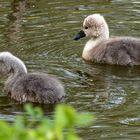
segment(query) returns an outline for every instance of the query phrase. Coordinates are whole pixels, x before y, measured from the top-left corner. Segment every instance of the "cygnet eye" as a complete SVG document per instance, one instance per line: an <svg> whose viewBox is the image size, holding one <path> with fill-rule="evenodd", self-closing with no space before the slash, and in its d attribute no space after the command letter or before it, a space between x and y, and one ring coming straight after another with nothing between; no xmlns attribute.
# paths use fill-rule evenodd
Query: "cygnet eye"
<svg viewBox="0 0 140 140"><path fill-rule="evenodd" d="M88 26L83 27L86 29L88 29Z"/></svg>

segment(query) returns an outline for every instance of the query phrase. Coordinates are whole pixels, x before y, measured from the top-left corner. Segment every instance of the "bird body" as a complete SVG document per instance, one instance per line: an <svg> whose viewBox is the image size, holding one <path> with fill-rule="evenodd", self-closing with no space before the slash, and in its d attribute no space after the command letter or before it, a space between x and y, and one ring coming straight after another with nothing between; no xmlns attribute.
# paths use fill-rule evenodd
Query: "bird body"
<svg viewBox="0 0 140 140"><path fill-rule="evenodd" d="M81 38L86 36L91 38L86 44L83 50L82 56L84 60L91 61L97 63L103 63L121 65L140 65L140 40L139 38L129 37L117 37L109 38L109 31L108 26L104 18L104 17L99 14L94 14L87 17L86 17L83 23L83 30L79 32L77 36L76 35L75 40L77 40Z"/></svg>
<svg viewBox="0 0 140 140"><path fill-rule="evenodd" d="M1 52L0 55L0 61L6 65L7 71L10 75L8 79L5 83L5 88L4 88L7 95L16 100L22 102L26 102L26 101L38 103L47 104L52 104L61 101L61 100L65 95L64 88L60 81L56 78L45 73L27 73L27 69L25 65L21 60L10 53L8 52Z"/></svg>
<svg viewBox="0 0 140 140"><path fill-rule="evenodd" d="M104 40L101 42L97 42L89 40L86 45L83 52L82 56L85 60L92 61L98 63L116 64L119 65L126 65L131 64L136 65L140 65L140 40L136 38L128 37L120 37L115 38L111 38L108 40Z"/></svg>

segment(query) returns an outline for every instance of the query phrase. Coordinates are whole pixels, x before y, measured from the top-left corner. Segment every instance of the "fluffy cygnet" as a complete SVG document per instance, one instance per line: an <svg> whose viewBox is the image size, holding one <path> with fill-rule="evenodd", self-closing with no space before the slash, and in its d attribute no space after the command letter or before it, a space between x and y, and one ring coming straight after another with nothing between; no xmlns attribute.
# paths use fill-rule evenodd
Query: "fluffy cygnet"
<svg viewBox="0 0 140 140"><path fill-rule="evenodd" d="M90 39L86 44L83 51L82 55L83 59L97 63L103 63L121 65L126 65L130 66L135 65L140 65L140 40L139 38L127 37L121 37L109 38L109 31L108 26L104 18L104 17L99 14L93 14L86 17L83 23L83 30L82 30L78 33L74 39L77 40L85 36L90 37Z"/></svg>
<svg viewBox="0 0 140 140"><path fill-rule="evenodd" d="M7 95L16 100L21 102L22 103L27 101L32 102L46 104L52 104L60 101L65 95L64 89L63 86L60 81L55 78L44 73L27 73L27 69L25 65L20 59L8 52L1 52L0 55L0 62L5 65L2 65L5 67L0 66L0 73L3 74L10 74L5 84L5 88L4 88Z"/></svg>

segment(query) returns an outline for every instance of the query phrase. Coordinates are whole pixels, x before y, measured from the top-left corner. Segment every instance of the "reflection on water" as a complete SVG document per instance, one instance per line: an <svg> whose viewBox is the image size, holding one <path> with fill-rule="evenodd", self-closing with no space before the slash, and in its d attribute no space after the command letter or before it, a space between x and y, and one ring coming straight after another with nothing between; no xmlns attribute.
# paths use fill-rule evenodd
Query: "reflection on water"
<svg viewBox="0 0 140 140"><path fill-rule="evenodd" d="M23 13L25 12L26 2L26 0L13 0L13 2L11 4L11 8L12 12L10 13L9 13L8 17L9 21L8 26L7 37L8 37L7 41L12 41L16 42L20 41L19 38L21 37L17 36L19 35L17 34L21 32L21 28L23 19L22 16L23 18Z"/></svg>
<svg viewBox="0 0 140 140"><path fill-rule="evenodd" d="M107 140L118 139L128 140L129 139L139 139L139 122L140 118L139 114L140 102L140 68L136 67L130 71L126 67L91 64L87 63L81 59L82 50L86 39L83 39L78 42L73 41L73 36L80 30L84 17L93 13L100 13L104 15L109 25L111 36L123 36L127 35L132 36L140 36L139 28L140 10L140 2L137 0L122 0L124 1L116 0L80 0L76 1L72 0L67 1L61 0L47 1L43 0L37 1L33 0L29 1L25 0L18 0L8 1L1 0L0 5L0 51L10 51L22 59L28 67L28 70L32 72L37 71L46 72L57 76L64 84L67 94L65 101L65 103L70 104L80 111L88 111L96 115L97 119L96 123L87 128L80 128L77 130L81 137L86 140L101 139ZM3 88L4 78L1 78L0 85L1 89L0 104L0 119L4 119L10 121L14 119L17 114L22 114L24 110L22 105L8 98L4 95ZM43 105L42 107L46 115L52 115L54 106Z"/></svg>

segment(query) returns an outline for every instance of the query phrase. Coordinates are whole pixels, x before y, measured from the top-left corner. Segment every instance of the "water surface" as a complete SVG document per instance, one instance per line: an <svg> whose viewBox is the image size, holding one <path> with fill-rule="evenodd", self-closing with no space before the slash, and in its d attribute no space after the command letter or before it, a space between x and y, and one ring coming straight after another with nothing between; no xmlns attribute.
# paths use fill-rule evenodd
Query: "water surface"
<svg viewBox="0 0 140 140"><path fill-rule="evenodd" d="M88 127L84 128L78 128L77 131L82 138L88 140L110 140L114 139L119 140L126 140L139 139L140 135L140 116L139 112L140 108L140 67L135 67L130 71L125 67L104 65L90 64L82 60L81 56L84 45L87 39L82 39L78 42L72 40L74 36L82 27L82 21L87 15L95 13L100 13L104 15L108 23L110 30L110 36L140 36L139 26L140 22L140 4L139 0L109 0L76 0L78 1L71 0L67 1L61 0L53 0L55 1L47 0L39 0L41 1L32 0L28 1L24 0L6 0L8 1L0 0L0 51L9 51L22 59L27 66L29 72L33 72L37 71L44 72L57 76L63 83L66 90L67 96L64 102L73 106L79 111L88 111L96 116L97 119L95 123ZM0 86L1 91L0 98L0 119L11 121L13 121L16 115L24 113L23 106L13 100L10 99L4 95L3 88L4 78L1 77ZM52 116L53 112L53 106L43 105L42 107L46 114Z"/></svg>

